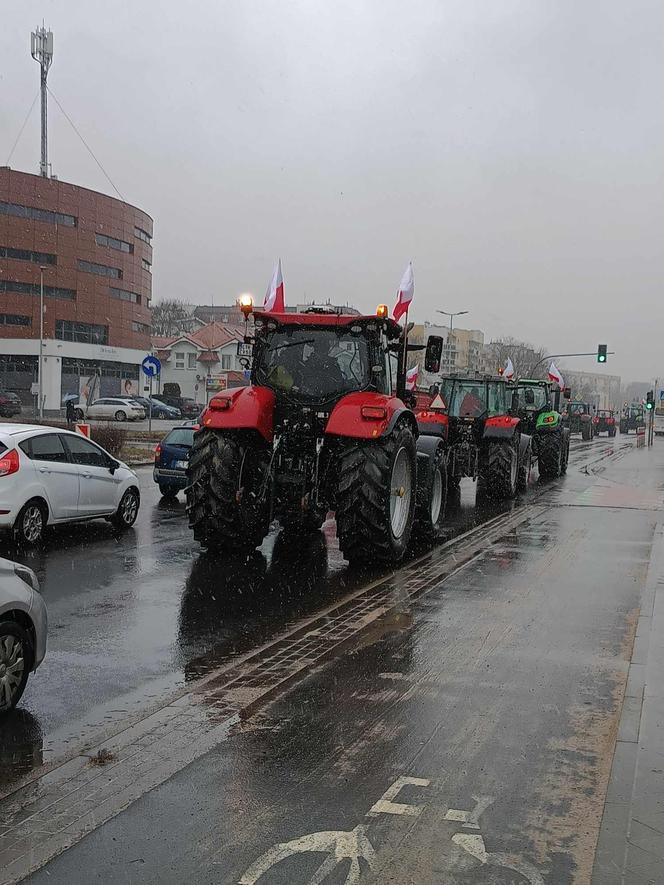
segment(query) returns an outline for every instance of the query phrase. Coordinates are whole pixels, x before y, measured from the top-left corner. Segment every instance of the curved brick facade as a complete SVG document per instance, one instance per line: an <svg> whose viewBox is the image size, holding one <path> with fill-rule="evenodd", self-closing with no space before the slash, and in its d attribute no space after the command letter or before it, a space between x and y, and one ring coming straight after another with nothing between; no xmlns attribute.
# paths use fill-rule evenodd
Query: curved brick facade
<svg viewBox="0 0 664 885"><path fill-rule="evenodd" d="M68 183L0 167L0 339L39 338L39 298L40 266L44 267L45 307L44 338L150 351L151 243L153 225L151 217L137 208L115 198Z"/></svg>

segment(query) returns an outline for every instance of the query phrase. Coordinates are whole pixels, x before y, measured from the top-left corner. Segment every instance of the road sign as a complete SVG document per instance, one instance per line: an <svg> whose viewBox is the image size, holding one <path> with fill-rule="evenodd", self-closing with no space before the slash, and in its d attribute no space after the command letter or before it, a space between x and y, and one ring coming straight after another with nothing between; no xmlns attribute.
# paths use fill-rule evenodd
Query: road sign
<svg viewBox="0 0 664 885"><path fill-rule="evenodd" d="M660 400L664 400L664 390L660 390L659 396Z"/></svg>
<svg viewBox="0 0 664 885"><path fill-rule="evenodd" d="M148 377L154 377L160 374L161 368L161 364L159 359L152 355L148 355L142 362L142 369L144 374Z"/></svg>

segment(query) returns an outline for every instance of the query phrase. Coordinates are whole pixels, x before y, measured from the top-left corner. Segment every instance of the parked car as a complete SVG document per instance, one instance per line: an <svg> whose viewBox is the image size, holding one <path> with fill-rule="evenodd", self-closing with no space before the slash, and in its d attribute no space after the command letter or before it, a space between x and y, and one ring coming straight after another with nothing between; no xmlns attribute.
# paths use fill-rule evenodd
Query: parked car
<svg viewBox="0 0 664 885"><path fill-rule="evenodd" d="M201 411L201 405L191 398L178 396L161 394L159 398L161 402L180 410L182 417L189 418L194 418L198 416Z"/></svg>
<svg viewBox="0 0 664 885"><path fill-rule="evenodd" d="M183 425L172 429L156 447L153 474L154 481L158 483L161 494L165 497L173 497L188 485L187 474L189 457L193 442L194 434L198 426Z"/></svg>
<svg viewBox="0 0 664 885"><path fill-rule="evenodd" d="M21 401L17 394L4 390L0 390L0 417L13 417L21 414L22 406Z"/></svg>
<svg viewBox="0 0 664 885"><path fill-rule="evenodd" d="M144 408L131 398L115 397L106 397L95 400L87 406L77 405L76 410L76 416L79 421L83 418L92 419L126 421L143 420L146 414Z"/></svg>
<svg viewBox="0 0 664 885"><path fill-rule="evenodd" d="M39 592L39 583L33 571L25 566L0 558L0 714L6 713L15 707L23 694L30 672L35 671L44 659L47 639L47 613L45 604Z"/></svg>
<svg viewBox="0 0 664 885"><path fill-rule="evenodd" d="M143 397L138 396L132 398L137 404L143 408L147 417L150 413L150 402L152 402L152 417L158 419L177 420L181 418L181 413L179 409L168 405L155 398Z"/></svg>
<svg viewBox="0 0 664 885"><path fill-rule="evenodd" d="M105 517L119 529L129 528L135 521L141 504L137 476L127 465L113 457L98 445L77 433L32 425L9 424L0 426L0 529L9 531L20 546L37 545L42 540L46 526Z"/></svg>

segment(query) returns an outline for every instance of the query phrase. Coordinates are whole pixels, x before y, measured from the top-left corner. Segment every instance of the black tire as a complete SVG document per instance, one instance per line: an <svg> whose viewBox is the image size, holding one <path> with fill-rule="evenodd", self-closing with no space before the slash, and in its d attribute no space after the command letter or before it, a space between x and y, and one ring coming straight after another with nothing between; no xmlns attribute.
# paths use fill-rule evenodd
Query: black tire
<svg viewBox="0 0 664 885"><path fill-rule="evenodd" d="M15 543L20 547L32 547L37 546L43 542L48 516L48 511L44 502L38 499L31 499L21 509L15 521L13 528L13 535Z"/></svg>
<svg viewBox="0 0 664 885"><path fill-rule="evenodd" d="M567 471L568 464L569 460L570 442L570 434L563 431L563 460L561 468L561 474L564 475Z"/></svg>
<svg viewBox="0 0 664 885"><path fill-rule="evenodd" d="M240 440L215 430L204 429L195 434L189 461L188 473L190 484L185 490L190 527L193 531L195 539L208 549L236 553L247 552L261 545L269 529L270 508L267 491L263 489L269 462L269 448L252 438Z"/></svg>
<svg viewBox="0 0 664 885"><path fill-rule="evenodd" d="M581 428L581 432L582 440L587 441L592 440L592 429L588 423L584 423Z"/></svg>
<svg viewBox="0 0 664 885"><path fill-rule="evenodd" d="M489 442L485 460L480 472L480 478L487 497L495 499L501 499L512 498L516 495L518 474L518 457L514 442L507 440Z"/></svg>
<svg viewBox="0 0 664 885"><path fill-rule="evenodd" d="M517 492L524 493L527 491L531 473L532 465L532 441L529 441L524 451L523 456L518 468L517 485Z"/></svg>
<svg viewBox="0 0 664 885"><path fill-rule="evenodd" d="M0 670L3 674L0 678L0 714L8 712L16 706L22 696L33 665L34 654L32 641L29 634L24 627L13 620L0 621Z"/></svg>
<svg viewBox="0 0 664 885"><path fill-rule="evenodd" d="M608 434L610 438L612 438L616 436L616 432L615 427L608 431L610 432Z"/></svg>
<svg viewBox="0 0 664 885"><path fill-rule="evenodd" d="M565 442L562 431L560 432L542 434L539 439L539 443L538 468L540 477L546 479L550 479L559 477L563 471L563 465L565 458Z"/></svg>
<svg viewBox="0 0 664 885"><path fill-rule="evenodd" d="M125 412L121 410L116 411L114 418L115 417L116 421L120 422L124 422L127 420L127 416Z"/></svg>
<svg viewBox="0 0 664 885"><path fill-rule="evenodd" d="M337 531L341 552L351 564L392 564L401 560L408 546L413 525L416 500L416 446L412 431L404 424L399 424L389 436L374 441L353 443L340 458L336 513ZM398 459L410 484L409 499L399 515L404 526L398 525L399 533L395 533L391 516L393 471Z"/></svg>
<svg viewBox="0 0 664 885"><path fill-rule="evenodd" d="M435 542L441 540L444 534L448 492L448 478L445 449L441 443L426 464L426 474L422 488L423 494L417 505L415 512L415 532L417 537L421 537L430 542ZM420 460L418 470L425 469Z"/></svg>
<svg viewBox="0 0 664 885"><path fill-rule="evenodd" d="M159 484L159 489L162 496L167 499L172 500L177 497L177 490L163 484Z"/></svg>
<svg viewBox="0 0 664 885"><path fill-rule="evenodd" d="M134 524L138 515L140 504L140 495L138 489L131 487L126 490L121 499L116 512L110 520L117 530L127 530Z"/></svg>

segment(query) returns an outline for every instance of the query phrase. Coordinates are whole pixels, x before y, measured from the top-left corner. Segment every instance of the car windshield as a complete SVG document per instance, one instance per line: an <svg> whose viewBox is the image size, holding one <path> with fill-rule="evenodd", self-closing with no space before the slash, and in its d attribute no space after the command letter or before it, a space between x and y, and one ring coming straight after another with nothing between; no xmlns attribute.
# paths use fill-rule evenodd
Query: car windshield
<svg viewBox="0 0 664 885"><path fill-rule="evenodd" d="M170 431L164 439L162 444L170 444L189 448L193 445L194 429L192 428L186 428L176 428Z"/></svg>
<svg viewBox="0 0 664 885"><path fill-rule="evenodd" d="M276 391L316 401L322 401L344 393L365 388L371 383L369 352L366 338L344 329L281 328L268 336L261 350L255 370L256 383L270 386Z"/></svg>

